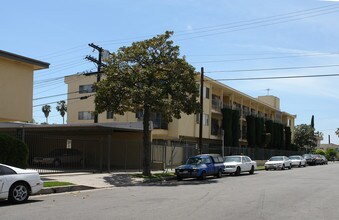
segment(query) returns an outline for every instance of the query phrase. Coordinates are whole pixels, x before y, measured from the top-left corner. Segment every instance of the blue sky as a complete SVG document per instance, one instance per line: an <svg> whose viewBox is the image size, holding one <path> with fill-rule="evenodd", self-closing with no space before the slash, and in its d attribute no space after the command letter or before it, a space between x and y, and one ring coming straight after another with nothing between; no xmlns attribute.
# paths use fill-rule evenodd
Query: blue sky
<svg viewBox="0 0 339 220"><path fill-rule="evenodd" d="M67 99L67 89L62 77L80 72L95 70L96 66L84 59L86 55L98 56L87 43L94 43L113 52L122 46L128 46L133 41L146 39L170 29L176 33L172 38L175 44L180 46L181 52L198 71L203 66L207 76L217 79L308 75L339 74L339 66L327 67L331 65L339 65L339 2L311 0L227 0L213 1L191 0L134 0L95 0L70 1L63 0L46 2L38 0L24 1L2 1L0 19L0 49L51 63L49 70L35 71L33 108L34 119L38 122L44 122L45 118L41 110L41 105L51 102L52 109L48 123L62 123L61 117L55 109L55 102ZM254 97L267 94L267 89L270 89L269 94L280 98L281 110L297 115L296 124L310 123L311 115L315 116L315 129L324 133L324 143L328 143L328 134L332 143L339 143L339 139L334 132L339 126L339 98L338 94L339 76L335 77L297 78L293 79L225 81L221 82ZM251 71L232 71L235 70L244 70L286 68L290 69ZM50 98L43 97L54 96Z"/></svg>

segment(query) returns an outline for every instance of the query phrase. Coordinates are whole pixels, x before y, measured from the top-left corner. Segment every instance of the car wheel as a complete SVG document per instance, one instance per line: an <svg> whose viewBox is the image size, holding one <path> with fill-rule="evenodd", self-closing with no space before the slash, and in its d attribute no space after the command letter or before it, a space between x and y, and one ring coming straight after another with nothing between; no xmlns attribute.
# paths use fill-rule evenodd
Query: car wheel
<svg viewBox="0 0 339 220"><path fill-rule="evenodd" d="M60 167L61 163L60 160L57 159L56 161L55 159L53 163L54 167Z"/></svg>
<svg viewBox="0 0 339 220"><path fill-rule="evenodd" d="M9 192L8 200L13 203L22 203L26 201L28 201L27 200L29 196L29 188L27 184L22 182L18 182L18 183L13 184L10 189Z"/></svg>
<svg viewBox="0 0 339 220"><path fill-rule="evenodd" d="M285 165L283 163L281 170L284 170L285 169Z"/></svg>
<svg viewBox="0 0 339 220"><path fill-rule="evenodd" d="M268 168L265 168L266 171L268 171Z"/></svg>
<svg viewBox="0 0 339 220"><path fill-rule="evenodd" d="M241 168L239 167L237 167L235 174L237 176L239 176L241 172Z"/></svg>
<svg viewBox="0 0 339 220"><path fill-rule="evenodd" d="M183 178L181 176L177 175L177 177L176 177L178 181L181 181Z"/></svg>
<svg viewBox="0 0 339 220"><path fill-rule="evenodd" d="M252 166L250 172L249 170L249 174L254 174L254 166Z"/></svg>
<svg viewBox="0 0 339 220"><path fill-rule="evenodd" d="M203 171L200 177L201 180L205 180L206 178L206 171Z"/></svg>
<svg viewBox="0 0 339 220"><path fill-rule="evenodd" d="M292 167L291 163L288 168L289 169L293 168Z"/></svg>
<svg viewBox="0 0 339 220"><path fill-rule="evenodd" d="M301 167L301 162L300 162L298 167Z"/></svg>
<svg viewBox="0 0 339 220"><path fill-rule="evenodd" d="M217 178L221 178L222 176L222 170L220 168L217 175Z"/></svg>

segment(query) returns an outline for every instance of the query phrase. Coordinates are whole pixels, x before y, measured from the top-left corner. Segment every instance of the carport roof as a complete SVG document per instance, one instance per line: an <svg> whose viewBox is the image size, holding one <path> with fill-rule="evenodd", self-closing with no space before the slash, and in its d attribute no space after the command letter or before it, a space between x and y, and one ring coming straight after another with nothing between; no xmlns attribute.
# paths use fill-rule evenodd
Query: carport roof
<svg viewBox="0 0 339 220"><path fill-rule="evenodd" d="M115 122L109 123L96 123L76 124L72 124L50 125L40 125L27 123L17 122L4 122L0 123L0 132L1 130L10 129L20 129L24 128L28 130L39 130L43 129L45 131L82 131L86 130L107 131L125 131L142 132L143 130L143 126L142 122L124 123L119 123Z"/></svg>

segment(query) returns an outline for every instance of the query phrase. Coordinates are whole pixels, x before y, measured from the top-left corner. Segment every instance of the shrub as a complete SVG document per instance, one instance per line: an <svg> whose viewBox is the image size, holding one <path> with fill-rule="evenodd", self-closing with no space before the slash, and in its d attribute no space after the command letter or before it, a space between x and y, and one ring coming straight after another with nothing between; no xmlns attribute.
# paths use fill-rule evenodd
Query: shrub
<svg viewBox="0 0 339 220"><path fill-rule="evenodd" d="M0 134L0 163L2 163L13 166L23 168L27 168L28 151L28 147L25 143L18 139L5 134Z"/></svg>

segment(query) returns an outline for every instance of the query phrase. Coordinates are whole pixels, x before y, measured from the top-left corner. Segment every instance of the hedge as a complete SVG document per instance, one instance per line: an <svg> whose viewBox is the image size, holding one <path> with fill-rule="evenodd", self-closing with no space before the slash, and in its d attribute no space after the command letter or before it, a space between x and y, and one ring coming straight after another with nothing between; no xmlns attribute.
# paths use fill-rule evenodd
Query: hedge
<svg viewBox="0 0 339 220"><path fill-rule="evenodd" d="M28 158L28 148L26 144L20 140L18 139L5 134L0 134L0 163L22 168L24 169L27 168L28 164L27 162Z"/></svg>

